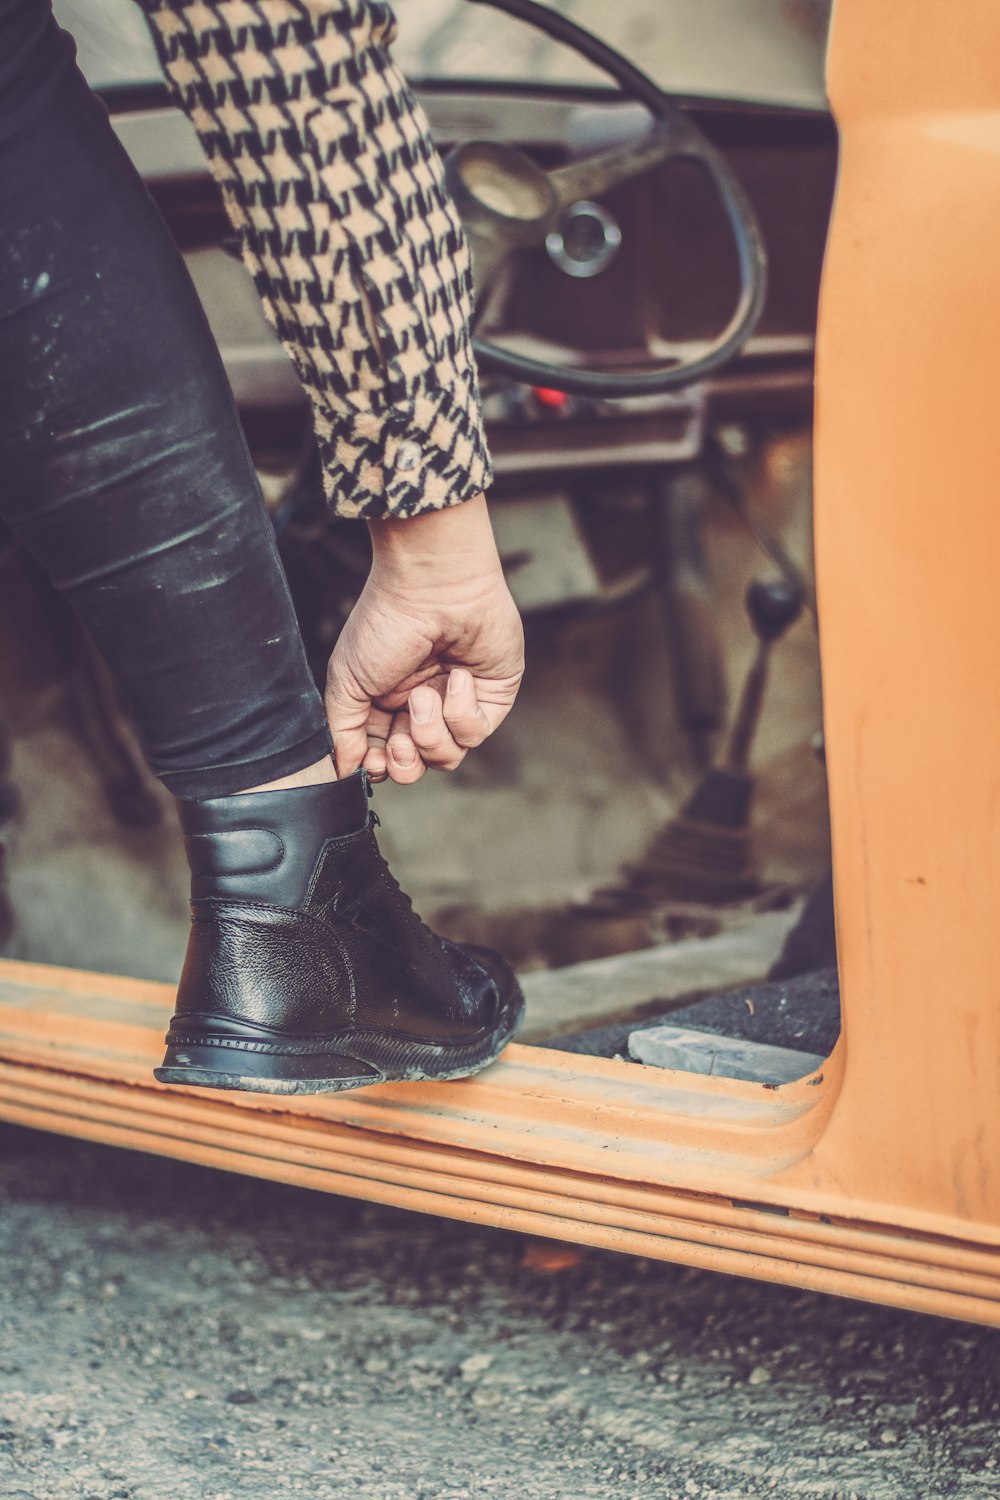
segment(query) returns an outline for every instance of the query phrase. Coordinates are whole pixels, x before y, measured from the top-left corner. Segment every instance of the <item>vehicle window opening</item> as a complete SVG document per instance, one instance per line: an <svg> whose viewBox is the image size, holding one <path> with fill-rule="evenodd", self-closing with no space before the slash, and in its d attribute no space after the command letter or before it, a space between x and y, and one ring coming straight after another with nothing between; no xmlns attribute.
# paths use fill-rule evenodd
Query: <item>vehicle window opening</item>
<svg viewBox="0 0 1000 1500"><path fill-rule="evenodd" d="M684 109L751 202L767 251L769 284L762 318L738 358L684 387L611 399L591 389L521 381L484 363L481 387L497 478L490 500L505 570L526 621L529 669L516 714L456 775L378 791L382 844L425 920L445 936L497 947L521 969L529 1004L524 1041L564 1051L779 1083L817 1068L836 1042L839 1018L811 539L812 366L819 278L836 170L836 130L819 101L704 98ZM127 718L83 629L11 538L0 537L0 629L18 646L0 659L0 821L17 827L0 914L0 944L7 955L151 979L176 979L186 937L185 864L167 801L146 773ZM478 308L477 335L514 357L614 375L696 357L718 337L737 300L740 271L724 212L699 170L653 158L648 168L569 205L538 243L515 245ZM228 367L317 680L364 580L370 555L364 525L328 516L303 395L232 249L218 191L175 138L160 95L117 87L144 74L122 63L109 96L119 129L184 252ZM469 138L470 98L478 94L474 134L501 142L546 172L574 172L582 159L618 150L649 120L643 110L593 90L468 83L428 85L423 98L442 145ZM155 112L156 159L143 157Z"/></svg>

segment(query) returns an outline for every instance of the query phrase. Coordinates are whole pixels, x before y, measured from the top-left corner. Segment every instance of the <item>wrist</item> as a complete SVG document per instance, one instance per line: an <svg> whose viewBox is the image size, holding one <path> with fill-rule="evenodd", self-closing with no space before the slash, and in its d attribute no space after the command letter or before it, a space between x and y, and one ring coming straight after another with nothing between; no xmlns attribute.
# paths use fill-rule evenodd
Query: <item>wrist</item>
<svg viewBox="0 0 1000 1500"><path fill-rule="evenodd" d="M373 552L373 573L403 585L439 584L452 579L468 582L501 572L500 563L484 494L458 505L406 518L385 517L368 522Z"/></svg>

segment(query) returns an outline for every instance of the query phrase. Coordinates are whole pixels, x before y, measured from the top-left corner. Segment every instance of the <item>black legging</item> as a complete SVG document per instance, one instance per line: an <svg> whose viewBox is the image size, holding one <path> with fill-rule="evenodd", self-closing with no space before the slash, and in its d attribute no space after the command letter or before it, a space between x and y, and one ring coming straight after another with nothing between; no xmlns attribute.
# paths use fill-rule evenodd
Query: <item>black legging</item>
<svg viewBox="0 0 1000 1500"><path fill-rule="evenodd" d="M152 768L173 793L190 799L223 795L285 775L320 759L330 748L323 706L309 674L285 579L219 355L185 267L152 201L75 65L72 41L53 23L48 0L0 0L0 515L74 604L101 648L132 712Z"/></svg>

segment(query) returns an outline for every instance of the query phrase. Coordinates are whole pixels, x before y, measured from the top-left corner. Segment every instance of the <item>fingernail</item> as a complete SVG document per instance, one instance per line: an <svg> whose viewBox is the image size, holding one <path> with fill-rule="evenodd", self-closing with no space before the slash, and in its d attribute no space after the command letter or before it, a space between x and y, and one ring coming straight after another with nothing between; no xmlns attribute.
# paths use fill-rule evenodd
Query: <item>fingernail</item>
<svg viewBox="0 0 1000 1500"><path fill-rule="evenodd" d="M409 767L414 763L415 757L415 753L413 747L408 744L390 744L388 748L391 752L394 760L401 767Z"/></svg>
<svg viewBox="0 0 1000 1500"><path fill-rule="evenodd" d="M413 719L419 723L425 723L429 721L432 715L433 707L433 699L429 690L414 690L410 699L410 711Z"/></svg>
<svg viewBox="0 0 1000 1500"><path fill-rule="evenodd" d="M457 693L461 691L466 684L467 673L462 669L455 669L450 673L447 689L448 693Z"/></svg>

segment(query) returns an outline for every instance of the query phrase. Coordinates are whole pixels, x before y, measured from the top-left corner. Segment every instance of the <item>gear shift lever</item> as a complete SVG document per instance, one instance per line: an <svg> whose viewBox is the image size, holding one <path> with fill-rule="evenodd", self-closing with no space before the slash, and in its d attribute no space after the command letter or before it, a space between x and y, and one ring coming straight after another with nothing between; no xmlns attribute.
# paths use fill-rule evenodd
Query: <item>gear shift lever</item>
<svg viewBox="0 0 1000 1500"><path fill-rule="evenodd" d="M750 845L749 819L755 781L748 768L751 748L758 724L767 680L771 649L800 615L804 603L801 591L784 579L753 581L746 594L746 608L759 646L747 676L722 761L702 777L680 813L662 828L640 859L627 868L623 882L595 893L585 905L591 913L610 915L649 906L664 900L699 901L731 901L750 894L757 886Z"/></svg>
<svg viewBox="0 0 1000 1500"><path fill-rule="evenodd" d="M803 606L802 594L785 579L755 580L748 588L745 602L751 624L758 641L757 654L746 679L738 708L730 734L724 768L732 774L746 774L751 746L759 720L767 678L771 648L799 617Z"/></svg>

